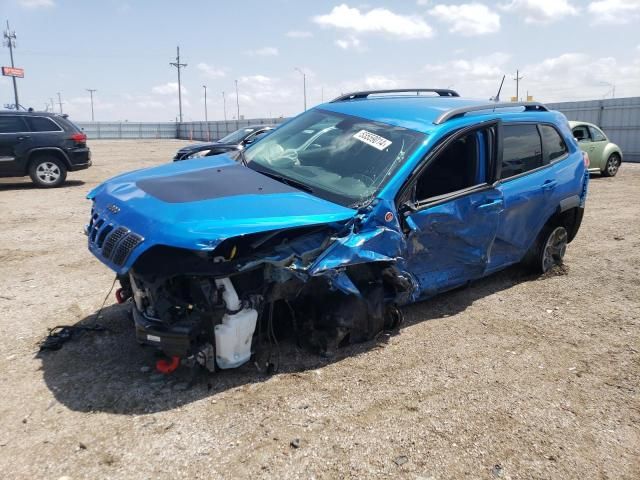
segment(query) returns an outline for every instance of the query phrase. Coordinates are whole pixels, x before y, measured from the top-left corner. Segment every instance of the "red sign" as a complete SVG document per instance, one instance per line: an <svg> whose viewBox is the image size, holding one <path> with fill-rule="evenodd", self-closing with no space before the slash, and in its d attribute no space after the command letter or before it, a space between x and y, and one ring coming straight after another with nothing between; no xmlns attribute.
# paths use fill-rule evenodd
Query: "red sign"
<svg viewBox="0 0 640 480"><path fill-rule="evenodd" d="M2 69L2 75L5 76L24 78L24 69L22 68L3 66Z"/></svg>

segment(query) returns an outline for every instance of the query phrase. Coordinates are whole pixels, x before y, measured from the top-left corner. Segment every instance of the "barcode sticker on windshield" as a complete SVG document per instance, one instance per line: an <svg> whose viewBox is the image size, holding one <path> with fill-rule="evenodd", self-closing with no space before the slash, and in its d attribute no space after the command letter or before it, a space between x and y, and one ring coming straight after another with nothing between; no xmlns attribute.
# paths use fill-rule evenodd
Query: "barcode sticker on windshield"
<svg viewBox="0 0 640 480"><path fill-rule="evenodd" d="M368 131L364 130L359 130L353 137L381 151L383 150L392 144L392 142L380 136Z"/></svg>

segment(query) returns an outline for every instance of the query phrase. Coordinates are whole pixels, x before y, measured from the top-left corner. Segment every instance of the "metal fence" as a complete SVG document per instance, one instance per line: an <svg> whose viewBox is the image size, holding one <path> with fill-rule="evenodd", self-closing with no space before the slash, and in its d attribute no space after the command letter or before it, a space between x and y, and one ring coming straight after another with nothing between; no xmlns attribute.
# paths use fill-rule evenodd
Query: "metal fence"
<svg viewBox="0 0 640 480"><path fill-rule="evenodd" d="M139 122L76 122L84 131L90 139L173 139L177 138L177 127L176 123L169 122L163 123Z"/></svg>
<svg viewBox="0 0 640 480"><path fill-rule="evenodd" d="M178 138L182 139L206 141L215 141L239 129L253 125L273 125L281 123L288 119L282 118L262 118L258 119L253 119L236 121L192 122L185 122L178 125Z"/></svg>
<svg viewBox="0 0 640 480"><path fill-rule="evenodd" d="M586 121L600 126L612 142L616 143L622 149L624 161L640 162L640 97L572 102L548 103L547 107L560 111L570 120Z"/></svg>
<svg viewBox="0 0 640 480"><path fill-rule="evenodd" d="M76 122L84 131L90 139L184 139L198 141L215 141L237 130L251 125L266 124L278 124L284 122L286 118L261 118L235 121L186 122L182 123L168 122L157 123L151 122Z"/></svg>
<svg viewBox="0 0 640 480"><path fill-rule="evenodd" d="M258 124L278 124L288 120L285 118L261 118L248 120L232 121L190 122L180 123L168 122L164 123L138 122L78 122L90 139L129 139L142 138L173 139L177 138L198 141L215 141L240 128ZM602 128L612 141L618 144L622 150L625 161L640 162L640 97L573 102L550 103L546 105L565 114L569 120L581 120L597 124Z"/></svg>

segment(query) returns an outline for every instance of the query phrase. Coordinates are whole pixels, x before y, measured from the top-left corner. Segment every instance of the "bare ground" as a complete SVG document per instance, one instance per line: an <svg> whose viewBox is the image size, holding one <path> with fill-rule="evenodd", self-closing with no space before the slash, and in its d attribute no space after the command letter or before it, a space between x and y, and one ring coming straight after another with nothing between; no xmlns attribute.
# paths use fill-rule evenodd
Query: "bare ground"
<svg viewBox="0 0 640 480"><path fill-rule="evenodd" d="M339 351L336 359L324 360L291 345L284 345L281 374L262 377L252 365L202 378L190 389L186 372L166 378L153 372L154 352L137 345L126 312L109 298L99 321L94 316L112 282L113 275L87 252L82 228L91 207L84 197L89 189L118 172L166 162L183 141L92 141L95 165L89 170L73 173L66 188L47 190L34 189L26 180L0 180L0 350L1 391L0 416L0 471L4 478L381 478L637 479L640 469L640 165L625 164L615 179L593 177L583 227L567 252L565 270L542 278L531 277L514 267L471 286L405 309L407 322L398 335ZM111 330L103 333L89 333L66 344L60 351L37 355L37 345L49 328L59 324L94 325L97 321Z"/></svg>

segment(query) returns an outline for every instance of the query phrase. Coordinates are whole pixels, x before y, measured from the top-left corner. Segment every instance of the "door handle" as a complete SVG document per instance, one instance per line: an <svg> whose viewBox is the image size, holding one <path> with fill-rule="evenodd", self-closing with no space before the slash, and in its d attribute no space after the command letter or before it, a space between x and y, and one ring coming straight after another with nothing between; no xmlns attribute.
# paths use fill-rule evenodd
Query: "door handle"
<svg viewBox="0 0 640 480"><path fill-rule="evenodd" d="M29 135L25 135L21 136L19 136L16 138L20 141L31 138Z"/></svg>
<svg viewBox="0 0 640 480"><path fill-rule="evenodd" d="M476 206L476 209L488 209L502 204L502 199L497 199L495 200L489 200Z"/></svg>
<svg viewBox="0 0 640 480"><path fill-rule="evenodd" d="M545 190L551 190L555 188L557 184L557 181L555 180L548 180L543 183L542 188Z"/></svg>

